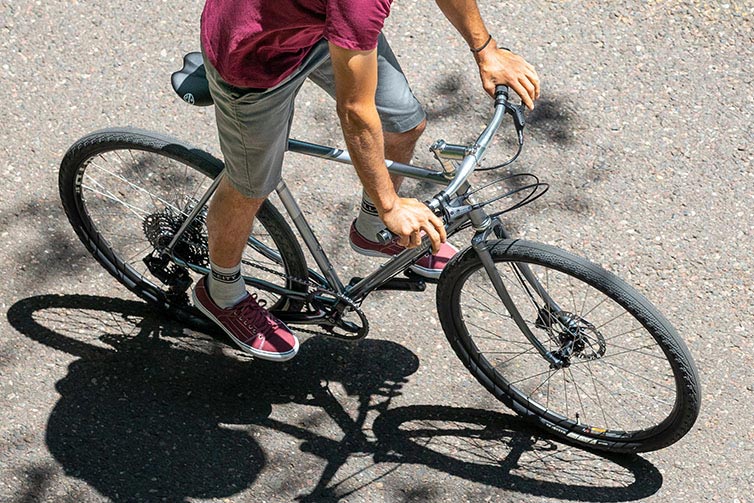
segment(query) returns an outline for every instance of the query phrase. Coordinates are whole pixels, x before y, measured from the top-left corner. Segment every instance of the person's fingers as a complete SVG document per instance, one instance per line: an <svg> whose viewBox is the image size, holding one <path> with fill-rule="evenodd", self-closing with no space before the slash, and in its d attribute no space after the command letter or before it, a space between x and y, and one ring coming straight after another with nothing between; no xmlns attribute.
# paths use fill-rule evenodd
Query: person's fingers
<svg viewBox="0 0 754 503"><path fill-rule="evenodd" d="M441 243L445 242L447 238L446 230L441 219L432 212L429 220L431 224L438 233Z"/></svg>
<svg viewBox="0 0 754 503"><path fill-rule="evenodd" d="M435 254L439 252L441 244L442 244L440 235L433 225L429 223L422 226L422 229L428 237L432 245L432 253Z"/></svg>
<svg viewBox="0 0 754 503"><path fill-rule="evenodd" d="M415 231L410 234L410 242L408 246L409 248L413 248L418 247L421 243L421 232L418 230Z"/></svg>
<svg viewBox="0 0 754 503"><path fill-rule="evenodd" d="M525 76L519 77L519 82L524 88L531 99L534 100L536 91L534 84Z"/></svg>
<svg viewBox="0 0 754 503"><path fill-rule="evenodd" d="M527 73L527 77L529 80L534 86L534 99L538 99L540 95L540 81L536 71L532 71L532 72Z"/></svg>
<svg viewBox="0 0 754 503"><path fill-rule="evenodd" d="M525 106L530 110L533 110L533 102L527 91L521 84L522 83L518 82L511 82L510 86L520 97Z"/></svg>
<svg viewBox="0 0 754 503"><path fill-rule="evenodd" d="M397 236L397 244L404 247L408 247L409 245L411 236L410 233L402 234L404 233L394 232L396 231L392 232Z"/></svg>

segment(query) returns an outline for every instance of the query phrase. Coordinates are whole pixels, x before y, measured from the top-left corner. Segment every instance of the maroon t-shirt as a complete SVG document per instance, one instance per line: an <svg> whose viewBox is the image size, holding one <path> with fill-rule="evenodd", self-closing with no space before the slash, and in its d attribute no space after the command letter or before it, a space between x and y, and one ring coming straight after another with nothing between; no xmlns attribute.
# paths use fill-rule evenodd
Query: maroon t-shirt
<svg viewBox="0 0 754 503"><path fill-rule="evenodd" d="M323 38L340 47L352 50L371 50L375 48L385 20L389 14L392 0L207 0L202 16L201 31L202 43L206 56L226 82L239 87L268 88L277 84L294 71L302 62L312 47Z"/></svg>

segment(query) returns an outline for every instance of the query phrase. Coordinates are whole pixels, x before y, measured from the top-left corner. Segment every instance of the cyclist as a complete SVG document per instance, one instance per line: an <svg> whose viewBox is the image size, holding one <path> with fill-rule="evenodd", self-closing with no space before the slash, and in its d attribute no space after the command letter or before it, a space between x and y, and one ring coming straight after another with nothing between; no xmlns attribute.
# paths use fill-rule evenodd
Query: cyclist
<svg viewBox="0 0 754 503"><path fill-rule="evenodd" d="M215 107L219 139L226 166L225 175L211 201L207 217L211 274L199 281L192 294L196 306L222 327L239 347L259 358L285 362L298 352L299 341L284 324L264 309L264 302L247 293L240 272L241 257L256 212L281 179L281 169L294 109L294 100L304 80L308 77L334 97L346 144L364 189L360 211L350 230L351 247L359 253L374 256L390 256L420 244L422 234L429 236L433 252L412 266L416 273L436 278L456 250L446 242L443 223L416 199L399 197L396 192L402 180L387 173L385 158L407 163L426 124L425 113L411 91L395 57L381 31L393 0L207 0L202 16L201 41L206 70ZM510 85L530 110L539 94L539 80L535 69L519 56L498 47L482 20L475 0L435 0L441 11L466 41L478 65L483 87L491 95L496 84ZM398 242L382 246L375 235L386 227L399 237Z"/></svg>

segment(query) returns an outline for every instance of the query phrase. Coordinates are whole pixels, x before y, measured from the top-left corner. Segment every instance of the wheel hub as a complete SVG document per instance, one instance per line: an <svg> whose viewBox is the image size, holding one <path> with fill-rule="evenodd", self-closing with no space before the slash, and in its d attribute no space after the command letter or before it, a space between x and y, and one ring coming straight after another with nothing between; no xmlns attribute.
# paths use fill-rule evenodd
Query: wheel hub
<svg viewBox="0 0 754 503"><path fill-rule="evenodd" d="M576 357L583 360L591 360L601 358L606 352L606 342L603 335L592 323L578 315L564 311L554 312L543 306L539 311L535 326L546 331L553 342L561 347L552 353L567 367L571 358Z"/></svg>
<svg viewBox="0 0 754 503"><path fill-rule="evenodd" d="M568 359L575 357L584 360L592 360L600 358L605 354L606 348L606 342L600 331L591 323L585 319L577 315L566 312L562 312L558 314L560 331L556 335L561 346L559 352L561 357Z"/></svg>
<svg viewBox="0 0 754 503"><path fill-rule="evenodd" d="M186 205L183 211L179 212L171 206L149 215L143 221L143 231L147 239L157 252L162 252L166 249L192 209L192 205ZM184 232L181 239L174 248L174 255L187 262L201 266L207 266L209 262L206 233L204 224L206 216L201 212L191 223Z"/></svg>

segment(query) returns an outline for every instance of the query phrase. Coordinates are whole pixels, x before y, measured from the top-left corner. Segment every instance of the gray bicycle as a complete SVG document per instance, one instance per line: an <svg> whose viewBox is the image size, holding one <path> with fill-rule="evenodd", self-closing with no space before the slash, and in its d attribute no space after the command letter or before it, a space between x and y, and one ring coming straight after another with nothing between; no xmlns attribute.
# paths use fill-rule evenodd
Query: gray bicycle
<svg viewBox="0 0 754 503"><path fill-rule="evenodd" d="M698 372L686 346L667 319L640 293L601 267L552 246L511 238L499 217L540 197L548 187L531 174L509 173L473 188L469 179L474 171L497 169L515 160L523 145L524 115L521 107L509 101L507 88L497 87L492 118L477 140L467 146L436 141L431 148L441 170L387 161L389 172L441 186L426 205L443 219L448 237L470 228L470 245L455 256L436 282L412 274L409 267L431 250L428 240L393 257L365 277L342 282L284 180L275 191L318 268L309 268L299 241L281 213L268 200L261 208L242 261L244 280L284 322L297 330L357 341L369 333L369 322L361 306L374 290L424 291L428 282L435 282L437 310L446 338L471 374L492 394L510 408L555 435L582 446L613 452L639 452L665 448L689 432L699 413L701 393ZM83 244L110 274L141 298L186 323L211 326L189 302L191 284L209 271L205 218L208 202L223 174L223 161L183 142L161 134L128 128L91 132L72 145L62 160L59 177L60 196L68 218ZM174 88L188 103L211 104L198 54L186 56L184 70L173 77ZM517 133L518 152L504 165L482 167L483 158L502 121L510 114ZM343 150L290 139L288 151L349 164L351 158Z"/></svg>

